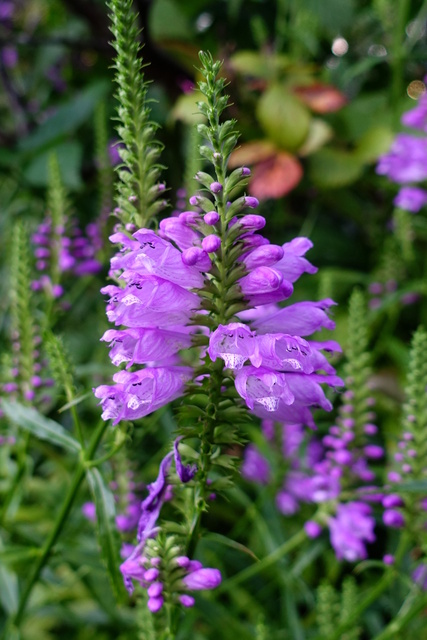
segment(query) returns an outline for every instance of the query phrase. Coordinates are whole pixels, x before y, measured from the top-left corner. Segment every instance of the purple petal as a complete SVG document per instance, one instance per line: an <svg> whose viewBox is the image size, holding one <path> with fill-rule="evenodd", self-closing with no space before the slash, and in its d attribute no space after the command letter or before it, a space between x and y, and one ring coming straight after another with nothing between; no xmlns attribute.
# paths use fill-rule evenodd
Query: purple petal
<svg viewBox="0 0 427 640"><path fill-rule="evenodd" d="M176 470L181 482L186 483L190 481L195 475L197 471L197 467L195 464L189 465L183 465L178 449L178 445L182 437L180 437L175 439L174 446L174 455Z"/></svg>

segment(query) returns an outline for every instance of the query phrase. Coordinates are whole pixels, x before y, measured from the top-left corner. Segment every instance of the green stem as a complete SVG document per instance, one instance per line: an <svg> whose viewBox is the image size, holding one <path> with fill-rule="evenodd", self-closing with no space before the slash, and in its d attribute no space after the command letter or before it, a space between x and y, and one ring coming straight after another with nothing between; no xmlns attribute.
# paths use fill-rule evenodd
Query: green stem
<svg viewBox="0 0 427 640"><path fill-rule="evenodd" d="M58 514L52 530L46 541L41 553L34 567L26 586L21 595L17 611L5 629L1 638L7 640L9 631L14 627L18 629L24 615L28 600L38 579L51 554L52 550L60 535L70 512L87 469L87 462L91 460L94 455L107 427L107 422L101 421L93 435L88 447L83 458L79 462L74 474L72 481L66 496Z"/></svg>
<svg viewBox="0 0 427 640"><path fill-rule="evenodd" d="M427 606L427 595L423 593L422 597L418 597L413 605L404 613L396 618L379 634L373 640L384 640L395 639L405 626ZM403 609L403 605L401 609Z"/></svg>
<svg viewBox="0 0 427 640"><path fill-rule="evenodd" d="M17 459L18 467L11 486L3 502L0 512L0 523L2 526L6 518L7 512L17 490L26 474L28 465L27 460L27 452L30 434L27 432L20 434L18 442Z"/></svg>
<svg viewBox="0 0 427 640"><path fill-rule="evenodd" d="M253 577L262 571L273 565L284 556L292 551L304 542L307 538L306 532L302 529L295 534L273 552L257 563L245 569L226 581L217 589L217 593L228 591L233 588L238 584Z"/></svg>
<svg viewBox="0 0 427 640"><path fill-rule="evenodd" d="M383 576L373 588L368 593L365 598L361 600L360 604L354 608L352 612L337 628L335 632L328 640L340 640L342 634L346 631L355 623L359 621L363 613L372 603L376 601L381 594L392 584L396 577L396 567L390 567L386 571ZM399 546L395 555L396 566L400 564L406 548L406 536L403 534L400 539Z"/></svg>
<svg viewBox="0 0 427 640"><path fill-rule="evenodd" d="M391 96L391 102L395 121L397 126L399 123L399 113L398 106L400 101L403 96L403 65L406 52L404 44L405 32L405 28L408 20L408 16L410 5L410 0L399 0L397 10L397 17L394 25L392 49L392 59L391 63L392 69Z"/></svg>

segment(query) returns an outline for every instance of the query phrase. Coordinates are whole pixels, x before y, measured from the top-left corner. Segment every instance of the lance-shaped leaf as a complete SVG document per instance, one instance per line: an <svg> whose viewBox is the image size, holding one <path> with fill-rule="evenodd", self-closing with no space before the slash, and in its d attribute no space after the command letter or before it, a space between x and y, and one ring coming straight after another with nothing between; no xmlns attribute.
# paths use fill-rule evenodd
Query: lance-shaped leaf
<svg viewBox="0 0 427 640"><path fill-rule="evenodd" d="M2 400L1 406L6 416L19 426L41 440L45 440L53 444L64 448L70 451L77 452L81 451L81 445L58 423L44 416L34 409L20 404L16 402Z"/></svg>
<svg viewBox="0 0 427 640"><path fill-rule="evenodd" d="M106 564L115 595L122 601L124 597L124 590L123 579L119 567L122 561L119 555L120 540L116 525L116 516L114 498L112 493L105 484L101 475L97 468L88 469L87 478L96 508L96 513L98 536L102 556Z"/></svg>

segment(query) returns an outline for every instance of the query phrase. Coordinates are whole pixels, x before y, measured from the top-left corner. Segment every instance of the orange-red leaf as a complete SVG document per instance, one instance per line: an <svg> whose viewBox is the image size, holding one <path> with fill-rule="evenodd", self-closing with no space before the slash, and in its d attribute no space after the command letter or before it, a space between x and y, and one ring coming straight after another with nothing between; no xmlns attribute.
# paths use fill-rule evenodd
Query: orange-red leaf
<svg viewBox="0 0 427 640"><path fill-rule="evenodd" d="M339 90L332 86L319 83L313 83L315 84L294 87L294 93L313 111L317 113L326 113L338 111L340 109L347 103L347 99L345 97Z"/></svg>
<svg viewBox="0 0 427 640"><path fill-rule="evenodd" d="M265 160L273 156L277 151L275 146L270 142L266 140L258 140L243 144L232 152L229 161L229 167L232 168L238 167L244 165L251 165Z"/></svg>
<svg viewBox="0 0 427 640"><path fill-rule="evenodd" d="M275 199L282 197L294 188L301 180L303 173L302 166L296 157L285 152L280 152L258 163L254 169L252 178L249 184L249 190L250 194L261 200L272 198Z"/></svg>

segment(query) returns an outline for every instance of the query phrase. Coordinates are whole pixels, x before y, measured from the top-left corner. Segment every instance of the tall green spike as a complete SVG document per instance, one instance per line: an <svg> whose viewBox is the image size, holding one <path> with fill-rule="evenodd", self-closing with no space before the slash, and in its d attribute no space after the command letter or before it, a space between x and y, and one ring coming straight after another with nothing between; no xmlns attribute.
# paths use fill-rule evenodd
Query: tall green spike
<svg viewBox="0 0 427 640"><path fill-rule="evenodd" d="M114 38L112 44L117 54L113 65L116 71L115 80L118 87L116 97L118 101L117 114L117 131L122 145L118 149L123 163L117 168L118 178L116 198L117 206L116 213L124 224L133 223L140 227L148 225L150 221L166 204L160 197L163 189L158 183L162 168L158 163L163 146L155 138L158 125L149 119L151 112L148 105L147 92L148 83L143 74L144 65L141 58L140 30L137 23L137 16L132 9L132 0L111 0L108 5L111 11L111 28Z"/></svg>

